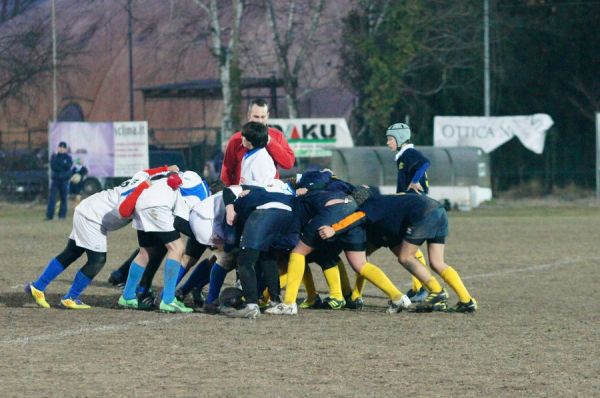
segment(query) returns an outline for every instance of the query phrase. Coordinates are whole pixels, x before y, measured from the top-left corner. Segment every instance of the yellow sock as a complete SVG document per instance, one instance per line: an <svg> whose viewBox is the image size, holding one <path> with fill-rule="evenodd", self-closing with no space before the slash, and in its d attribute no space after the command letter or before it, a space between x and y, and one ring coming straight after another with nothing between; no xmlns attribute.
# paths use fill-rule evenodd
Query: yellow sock
<svg viewBox="0 0 600 398"><path fill-rule="evenodd" d="M421 282L416 277L412 276L412 290L415 292L419 291L422 287L423 286ZM423 253L420 249L418 249L415 256L419 262L420 262L425 266L427 266Z"/></svg>
<svg viewBox="0 0 600 398"><path fill-rule="evenodd" d="M279 278L280 284L280 288L283 289L284 289L287 283L287 273L283 274L281 274Z"/></svg>
<svg viewBox="0 0 600 398"><path fill-rule="evenodd" d="M264 303L268 303L270 300L270 295L267 288L265 288L262 293L262 300Z"/></svg>
<svg viewBox="0 0 600 398"><path fill-rule="evenodd" d="M338 300L343 300L344 298L342 292L339 267L335 266L334 267L324 270L323 271L326 280L329 288L329 296Z"/></svg>
<svg viewBox="0 0 600 398"><path fill-rule="evenodd" d="M460 301L464 303L468 303L472 298L463 283L458 273L449 265L440 275L443 279L456 293Z"/></svg>
<svg viewBox="0 0 600 398"><path fill-rule="evenodd" d="M362 296L363 291L366 280L364 277L357 273L356 275L355 286L353 290L352 289L351 300L354 300L353 301Z"/></svg>
<svg viewBox="0 0 600 398"><path fill-rule="evenodd" d="M284 303L288 304L292 304L296 302L297 297L299 288L303 278L305 267L305 256L297 253L291 253L289 259L287 277L287 283L285 292Z"/></svg>
<svg viewBox="0 0 600 398"><path fill-rule="evenodd" d="M345 266L342 260L337 263L338 270L339 268L341 287L343 297L347 297L351 295L352 293L352 289L350 285L348 274Z"/></svg>
<svg viewBox="0 0 600 398"><path fill-rule="evenodd" d="M431 277L425 284L426 289L430 292L434 293L438 293L442 291L442 287L441 286L435 277L431 276Z"/></svg>
<svg viewBox="0 0 600 398"><path fill-rule="evenodd" d="M380 268L373 264L367 262L363 267L360 273L366 279L388 295L392 300L396 300L400 298L403 294L390 280L387 276Z"/></svg>
<svg viewBox="0 0 600 398"><path fill-rule="evenodd" d="M315 299L317 295L317 293L316 288L314 282L313 276L310 267L306 266L304 272L302 281L305 287L307 295L308 300Z"/></svg>

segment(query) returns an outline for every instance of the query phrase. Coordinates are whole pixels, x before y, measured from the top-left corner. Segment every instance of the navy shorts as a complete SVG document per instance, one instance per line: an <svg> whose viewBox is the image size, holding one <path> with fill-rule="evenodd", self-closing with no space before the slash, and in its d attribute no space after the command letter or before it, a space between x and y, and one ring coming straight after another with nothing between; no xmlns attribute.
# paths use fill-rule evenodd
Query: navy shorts
<svg viewBox="0 0 600 398"><path fill-rule="evenodd" d="M423 242L444 244L446 236L448 235L448 218L445 209L441 208L435 208L426 214L421 220L407 228L405 237L405 241L420 246Z"/></svg>
<svg viewBox="0 0 600 398"><path fill-rule="evenodd" d="M340 221L349 215L355 212L357 207L354 201L347 202L324 207L321 212L311 219L303 229L301 235L301 240L307 245L311 247L316 248L325 242L319 237L319 228L322 226L330 226ZM365 229L361 226L357 226L348 230L328 241L328 243L336 242L342 250L349 251L364 251L366 244L366 236Z"/></svg>
<svg viewBox="0 0 600 398"><path fill-rule="evenodd" d="M320 245L318 249L310 253L306 258L306 263L316 263L324 270L335 267L340 260L339 254L342 250L339 243L335 242L331 243L327 242L324 244Z"/></svg>
<svg viewBox="0 0 600 398"><path fill-rule="evenodd" d="M281 209L258 209L253 211L246 221L243 230L240 240L240 249L253 249L265 252L269 250L274 242L280 237L282 232L287 230L288 226L293 222L293 212Z"/></svg>

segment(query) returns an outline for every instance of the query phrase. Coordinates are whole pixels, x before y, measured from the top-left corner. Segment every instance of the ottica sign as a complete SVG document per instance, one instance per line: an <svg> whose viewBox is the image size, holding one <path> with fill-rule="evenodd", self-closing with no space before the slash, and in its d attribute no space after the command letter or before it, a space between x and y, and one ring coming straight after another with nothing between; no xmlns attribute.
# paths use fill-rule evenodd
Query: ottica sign
<svg viewBox="0 0 600 398"><path fill-rule="evenodd" d="M292 148L295 152L296 157L324 157L331 156L331 148L353 147L354 143L345 119L343 118L306 118L304 119L269 119L269 125L283 132Z"/></svg>

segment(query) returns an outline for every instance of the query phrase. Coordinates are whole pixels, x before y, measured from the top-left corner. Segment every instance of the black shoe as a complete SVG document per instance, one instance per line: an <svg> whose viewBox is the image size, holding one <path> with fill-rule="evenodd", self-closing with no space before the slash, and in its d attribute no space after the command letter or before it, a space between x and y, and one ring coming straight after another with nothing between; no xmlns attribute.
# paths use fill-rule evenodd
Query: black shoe
<svg viewBox="0 0 600 398"><path fill-rule="evenodd" d="M472 299L467 303L458 302L455 306L447 310L450 312L465 313L472 313L477 311L478 310L478 306L477 302L474 298L470 298Z"/></svg>
<svg viewBox="0 0 600 398"><path fill-rule="evenodd" d="M193 304L192 308L201 308L203 307L205 302L205 298L203 293L201 289L197 288L193 288L192 291Z"/></svg>
<svg viewBox="0 0 600 398"><path fill-rule="evenodd" d="M448 300L448 295L444 288L442 291L438 293L431 293L427 296L423 302L415 304L417 305L414 308L416 312L423 312L446 311L448 308L447 302Z"/></svg>
<svg viewBox="0 0 600 398"><path fill-rule="evenodd" d="M122 275L120 271L118 270L114 270L110 275L107 282L116 287L123 288L125 284L126 280Z"/></svg>
<svg viewBox="0 0 600 398"><path fill-rule="evenodd" d="M355 300L353 300L349 297L346 298L346 303L345 308L349 309L358 310L362 310L364 306L364 301L362 297L359 297Z"/></svg>
<svg viewBox="0 0 600 398"><path fill-rule="evenodd" d="M156 297L153 290L151 288L149 291L137 294L138 304L138 310L144 310L148 311L150 310L154 310L157 308L155 304Z"/></svg>
<svg viewBox="0 0 600 398"><path fill-rule="evenodd" d="M219 303L220 302L216 301L212 303L205 302L202 308L201 312L212 315L220 313L219 307Z"/></svg>
<svg viewBox="0 0 600 398"><path fill-rule="evenodd" d="M184 295L181 289L177 289L175 292L175 298L181 302L183 303L186 296L187 295Z"/></svg>

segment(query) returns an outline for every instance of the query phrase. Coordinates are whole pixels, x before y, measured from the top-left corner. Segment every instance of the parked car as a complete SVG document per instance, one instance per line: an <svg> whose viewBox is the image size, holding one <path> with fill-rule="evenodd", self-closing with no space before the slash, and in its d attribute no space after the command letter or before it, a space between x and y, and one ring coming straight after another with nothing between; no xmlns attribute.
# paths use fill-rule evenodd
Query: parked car
<svg viewBox="0 0 600 398"><path fill-rule="evenodd" d="M47 150L41 149L35 151L21 150L9 152L0 151L0 194L4 200L15 201L33 200L39 197L46 197L48 190L48 183Z"/></svg>

